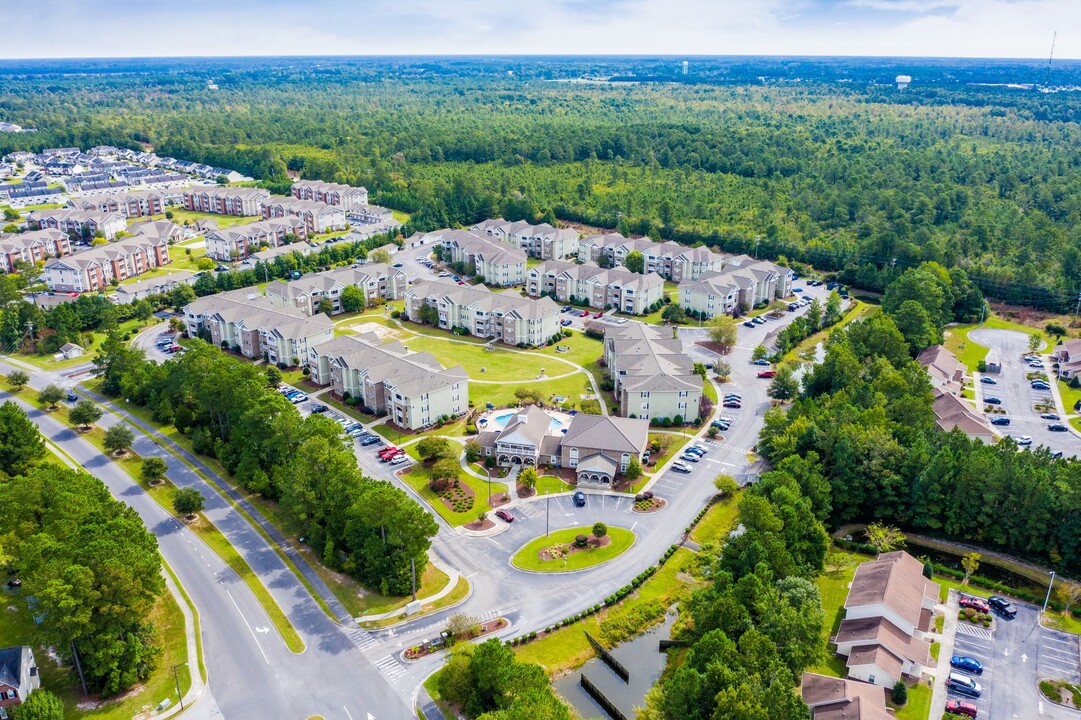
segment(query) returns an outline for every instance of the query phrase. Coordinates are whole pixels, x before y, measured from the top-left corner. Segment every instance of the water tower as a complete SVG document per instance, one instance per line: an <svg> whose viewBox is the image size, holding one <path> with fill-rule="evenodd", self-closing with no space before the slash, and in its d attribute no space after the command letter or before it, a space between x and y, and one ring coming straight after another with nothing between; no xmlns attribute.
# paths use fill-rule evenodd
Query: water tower
<svg viewBox="0 0 1081 720"><path fill-rule="evenodd" d="M682 64L682 73L685 77L688 73L689 67L689 62L687 61L683 61Z"/></svg>
<svg viewBox="0 0 1081 720"><path fill-rule="evenodd" d="M899 75L895 77L895 81L899 90L903 90L907 88L910 83L911 83L912 79L910 75Z"/></svg>

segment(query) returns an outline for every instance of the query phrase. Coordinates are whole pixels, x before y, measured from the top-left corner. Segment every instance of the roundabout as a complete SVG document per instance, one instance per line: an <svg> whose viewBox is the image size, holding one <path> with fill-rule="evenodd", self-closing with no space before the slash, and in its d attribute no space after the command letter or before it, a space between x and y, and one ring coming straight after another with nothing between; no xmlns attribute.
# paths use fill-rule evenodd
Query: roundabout
<svg viewBox="0 0 1081 720"><path fill-rule="evenodd" d="M598 566L614 559L632 547L637 537L632 531L617 527L608 527L598 536L594 534L595 525L557 530L546 536L540 536L527 543L514 554L510 562L515 568L529 572L548 573L574 572Z"/></svg>

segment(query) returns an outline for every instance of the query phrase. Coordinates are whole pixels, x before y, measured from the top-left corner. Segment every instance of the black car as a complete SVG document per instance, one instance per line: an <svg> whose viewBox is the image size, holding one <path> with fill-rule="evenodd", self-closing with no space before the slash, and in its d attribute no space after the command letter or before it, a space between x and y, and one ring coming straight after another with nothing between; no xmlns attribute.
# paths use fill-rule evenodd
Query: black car
<svg viewBox="0 0 1081 720"><path fill-rule="evenodd" d="M1001 405L1002 401L1000 398L992 396L988 396L984 398L984 404L995 405Z"/></svg>
<svg viewBox="0 0 1081 720"><path fill-rule="evenodd" d="M69 391L66 398L68 402L73 403L77 402L79 398L75 392Z"/></svg>
<svg viewBox="0 0 1081 720"><path fill-rule="evenodd" d="M1047 428L1049 431L1056 432L1067 432L1067 426L1061 423L1050 423Z"/></svg>
<svg viewBox="0 0 1081 720"><path fill-rule="evenodd" d="M573 498L574 505L578 507L583 507L586 503L586 496L583 492L579 490L574 493Z"/></svg>
<svg viewBox="0 0 1081 720"><path fill-rule="evenodd" d="M328 408L326 405L318 404L314 404L316 405L311 406L310 413L323 413L327 412Z"/></svg>
<svg viewBox="0 0 1081 720"><path fill-rule="evenodd" d="M1006 417L994 417L990 419L990 423L993 425L1007 426L1011 424L1010 418Z"/></svg>
<svg viewBox="0 0 1081 720"><path fill-rule="evenodd" d="M382 442L379 438L373 435L366 438L360 443L363 447Z"/></svg>
<svg viewBox="0 0 1081 720"><path fill-rule="evenodd" d="M989 604L994 611L1006 618L1014 618L1017 612L1015 607L1006 599L998 596L991 596L988 600Z"/></svg>

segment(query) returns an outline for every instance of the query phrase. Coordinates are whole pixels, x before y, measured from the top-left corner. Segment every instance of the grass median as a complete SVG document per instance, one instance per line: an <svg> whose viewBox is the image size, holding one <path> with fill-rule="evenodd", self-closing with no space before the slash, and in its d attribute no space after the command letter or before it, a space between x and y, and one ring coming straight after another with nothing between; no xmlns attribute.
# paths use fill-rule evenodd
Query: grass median
<svg viewBox="0 0 1081 720"><path fill-rule="evenodd" d="M537 538L523 546L512 558L512 564L519 569L537 572L568 572L596 566L612 560L630 548L635 541L635 534L629 530L617 527L607 527L607 544L597 547L574 548L576 539L579 535L591 539L591 527L582 527L559 530Z"/></svg>

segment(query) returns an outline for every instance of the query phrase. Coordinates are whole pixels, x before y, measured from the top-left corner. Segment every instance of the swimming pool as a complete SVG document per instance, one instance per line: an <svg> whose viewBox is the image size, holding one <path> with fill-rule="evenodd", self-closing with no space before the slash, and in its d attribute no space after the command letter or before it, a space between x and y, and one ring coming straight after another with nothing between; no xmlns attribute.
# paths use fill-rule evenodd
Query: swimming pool
<svg viewBox="0 0 1081 720"><path fill-rule="evenodd" d="M507 412L489 418L487 423L483 426L485 430L502 430L506 425L517 413L513 412ZM548 430L553 431L563 427L563 422L556 418L552 418Z"/></svg>

